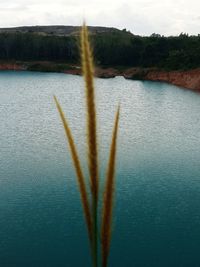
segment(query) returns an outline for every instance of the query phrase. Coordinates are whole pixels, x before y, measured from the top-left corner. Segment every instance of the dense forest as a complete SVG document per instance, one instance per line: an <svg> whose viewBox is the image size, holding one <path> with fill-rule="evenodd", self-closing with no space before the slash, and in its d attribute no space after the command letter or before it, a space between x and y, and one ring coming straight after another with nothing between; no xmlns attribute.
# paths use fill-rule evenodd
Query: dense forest
<svg viewBox="0 0 200 267"><path fill-rule="evenodd" d="M92 32L91 37L96 64L103 66L121 66L144 67L156 67L170 70L177 69L190 69L200 67L200 35L196 36L191 36L182 33L178 36L165 37L157 34L153 34L148 37L143 37L134 35L124 29L123 31L116 30ZM79 63L79 39L77 34L66 35L46 34L37 33L29 31L23 32L19 32L15 31L11 32L7 31L0 32L0 60L11 61L9 60L24 61L52 61L70 63Z"/></svg>

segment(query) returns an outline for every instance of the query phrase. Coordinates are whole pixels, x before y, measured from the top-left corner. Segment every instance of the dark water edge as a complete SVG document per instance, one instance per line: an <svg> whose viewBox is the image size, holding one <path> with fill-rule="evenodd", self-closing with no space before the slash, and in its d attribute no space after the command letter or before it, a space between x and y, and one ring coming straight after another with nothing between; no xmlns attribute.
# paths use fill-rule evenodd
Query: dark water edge
<svg viewBox="0 0 200 267"><path fill-rule="evenodd" d="M129 81L119 77L111 80L96 79L99 122L99 142L101 146L100 160L101 164L101 177L104 176L115 110L120 100L122 110L119 135L116 186L116 193L110 266L121 267L200 267L199 249L200 245L200 167L199 163L200 153L200 96L192 92L183 90L177 87L160 83ZM53 93L57 95L66 113L74 134L83 163L85 163L84 97L82 77L61 74L0 72L0 152L0 266L7 267L65 267L91 266L88 242L75 177L60 121L52 99Z"/></svg>

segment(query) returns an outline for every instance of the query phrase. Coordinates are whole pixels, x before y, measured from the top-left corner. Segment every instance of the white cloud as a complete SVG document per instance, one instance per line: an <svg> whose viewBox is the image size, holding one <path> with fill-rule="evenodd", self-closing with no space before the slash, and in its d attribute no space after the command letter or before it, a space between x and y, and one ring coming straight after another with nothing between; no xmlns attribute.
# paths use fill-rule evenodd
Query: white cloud
<svg viewBox="0 0 200 267"><path fill-rule="evenodd" d="M25 25L43 25L57 24L68 25L80 25L84 16L90 25L94 25L111 26L131 30L134 34L148 35L154 32L167 35L173 35L178 34L181 32L187 32L190 34L196 34L200 33L200 20L199 18L200 4L199 0L192 0L188 1L184 0L116 0L42 0L44 1L38 0L1 0L0 7L0 27L18 26Z"/></svg>

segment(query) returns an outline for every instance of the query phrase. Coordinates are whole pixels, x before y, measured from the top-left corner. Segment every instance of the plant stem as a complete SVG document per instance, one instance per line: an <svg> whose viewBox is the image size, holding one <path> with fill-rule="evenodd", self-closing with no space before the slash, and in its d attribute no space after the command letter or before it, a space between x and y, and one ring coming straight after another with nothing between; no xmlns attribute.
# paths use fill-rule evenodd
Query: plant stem
<svg viewBox="0 0 200 267"><path fill-rule="evenodd" d="M93 213L93 265L94 267L98 267L98 212L97 214L98 208L98 203L95 197L93 197L93 205L92 209Z"/></svg>

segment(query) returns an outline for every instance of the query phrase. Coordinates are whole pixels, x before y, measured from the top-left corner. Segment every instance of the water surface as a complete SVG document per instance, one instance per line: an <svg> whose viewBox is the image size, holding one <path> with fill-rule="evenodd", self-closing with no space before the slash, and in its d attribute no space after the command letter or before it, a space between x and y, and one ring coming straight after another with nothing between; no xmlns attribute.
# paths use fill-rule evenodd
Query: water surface
<svg viewBox="0 0 200 267"><path fill-rule="evenodd" d="M200 95L174 86L161 83L130 81L120 77L107 80L96 78L98 115L98 127L100 151L101 177L104 176L115 112L120 101L121 111L118 151L115 206L110 266L117 267L200 267L200 227ZM73 267L90 266L90 258L87 238L74 171L60 120L53 101L53 96L55 93L61 103L70 123L86 173L85 165L86 161L84 91L82 78L70 75L21 72L0 72L0 218L0 267ZM101 192L104 184L101 183Z"/></svg>

